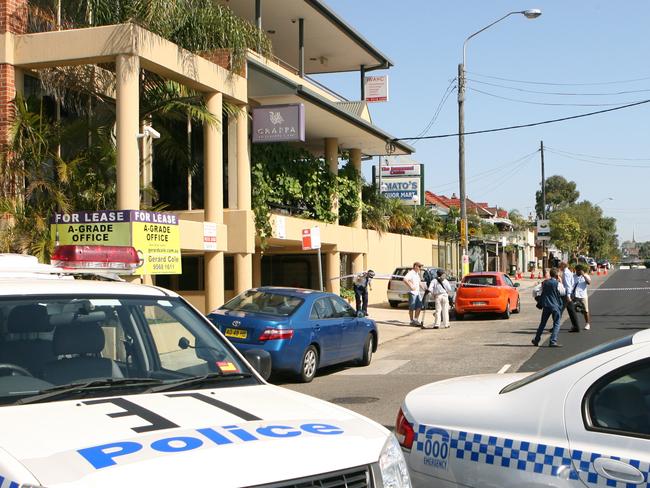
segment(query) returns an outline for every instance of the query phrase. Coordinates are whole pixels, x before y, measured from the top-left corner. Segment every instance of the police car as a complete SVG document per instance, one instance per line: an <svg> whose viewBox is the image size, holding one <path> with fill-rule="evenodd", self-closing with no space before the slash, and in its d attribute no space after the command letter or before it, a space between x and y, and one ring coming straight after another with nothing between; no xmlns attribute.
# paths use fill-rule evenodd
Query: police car
<svg viewBox="0 0 650 488"><path fill-rule="evenodd" d="M264 382L271 368L268 353L254 350L241 355L206 318L175 293L156 287L116 281L74 279L89 266L123 274L139 260L134 249L83 247L58 249L50 266L40 264L30 256L0 255L0 488L156 486L272 487L305 486L410 488L410 481L403 454L393 434L381 426L349 410Z"/></svg>
<svg viewBox="0 0 650 488"><path fill-rule="evenodd" d="M650 486L650 330L645 330L585 352L533 374L483 375L445 380L418 388L407 395L397 416L396 433L406 455L414 486L427 487L523 487L582 487L601 486L626 488Z"/></svg>

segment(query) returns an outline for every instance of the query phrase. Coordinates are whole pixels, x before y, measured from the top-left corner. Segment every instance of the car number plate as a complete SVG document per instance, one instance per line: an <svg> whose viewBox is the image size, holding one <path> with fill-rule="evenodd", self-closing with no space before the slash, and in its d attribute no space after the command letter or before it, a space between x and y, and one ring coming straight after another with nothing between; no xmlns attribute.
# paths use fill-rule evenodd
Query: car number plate
<svg viewBox="0 0 650 488"><path fill-rule="evenodd" d="M239 329L227 328L224 334L228 337L243 339L247 338L247 332L248 331Z"/></svg>
<svg viewBox="0 0 650 488"><path fill-rule="evenodd" d="M409 295L407 292L406 294L402 294L401 297L403 299L408 300L409 296Z"/></svg>
<svg viewBox="0 0 650 488"><path fill-rule="evenodd" d="M479 301L475 302L472 302L472 305L481 306L486 306L487 304L487 302L483 301Z"/></svg>

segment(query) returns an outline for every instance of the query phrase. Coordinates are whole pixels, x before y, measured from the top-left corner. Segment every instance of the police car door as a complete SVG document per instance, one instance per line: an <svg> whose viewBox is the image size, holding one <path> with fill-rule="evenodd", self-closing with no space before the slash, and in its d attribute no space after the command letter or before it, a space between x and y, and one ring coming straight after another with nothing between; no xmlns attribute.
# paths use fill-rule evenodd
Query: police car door
<svg viewBox="0 0 650 488"><path fill-rule="evenodd" d="M570 478L581 480L584 485L630 488L636 486L650 487L650 346L646 345L590 371L579 380L570 391L565 402L565 422L574 472L569 473Z"/></svg>

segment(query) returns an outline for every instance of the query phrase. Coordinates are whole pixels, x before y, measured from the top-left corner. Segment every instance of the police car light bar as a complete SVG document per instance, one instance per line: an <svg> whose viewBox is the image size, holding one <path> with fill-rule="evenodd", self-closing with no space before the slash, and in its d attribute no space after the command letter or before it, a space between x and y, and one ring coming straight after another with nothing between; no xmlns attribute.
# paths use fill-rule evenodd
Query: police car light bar
<svg viewBox="0 0 650 488"><path fill-rule="evenodd" d="M132 247L126 246L102 246L80 245L61 245L56 248L52 256L51 261L52 265L57 266L67 271L73 270L86 271L90 270L113 271L118 271L124 274L130 274L139 266L140 260L136 250Z"/></svg>

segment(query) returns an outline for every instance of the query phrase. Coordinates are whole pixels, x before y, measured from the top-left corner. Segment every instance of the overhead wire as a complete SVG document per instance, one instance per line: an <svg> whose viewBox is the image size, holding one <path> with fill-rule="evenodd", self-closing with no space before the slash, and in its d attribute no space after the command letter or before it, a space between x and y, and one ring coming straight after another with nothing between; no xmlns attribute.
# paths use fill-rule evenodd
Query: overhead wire
<svg viewBox="0 0 650 488"><path fill-rule="evenodd" d="M624 95L638 93L650 92L650 89L629 90L612 92L589 92L585 93L569 92L554 92L550 91L534 90L513 86L504 85L496 83L492 83L474 79L468 78L466 80L471 82L494 87L512 90L522 92L536 94L541 94L557 96L611 96Z"/></svg>
<svg viewBox="0 0 650 488"><path fill-rule="evenodd" d="M470 87L468 87L468 90L479 93L499 99L514 102L536 105L551 106L562 106L585 107L606 107L619 106L621 102L613 103L571 103L549 102L543 102L528 100L507 97L499 95L493 93Z"/></svg>
<svg viewBox="0 0 650 488"><path fill-rule="evenodd" d="M650 103L650 99L640 101L606 109L580 114L530 123L520 124L495 128L472 131L466 131L461 135L472 135L489 133L533 127L583 118L630 108ZM438 139L452 137L459 137L460 133L457 132L427 136L394 138L391 142L428 139Z"/></svg>
<svg viewBox="0 0 650 488"><path fill-rule="evenodd" d="M599 156L581 153L576 153L547 146L545 146L545 149L550 149L562 153L574 156L583 157L594 159L610 160L615 161L646 161L650 162L650 158L630 158L606 156Z"/></svg>
<svg viewBox="0 0 650 488"><path fill-rule="evenodd" d="M650 80L650 76L632 79L614 81L570 83L564 82L560 83L554 82L546 82L512 79L488 75L476 72L466 71L466 73L485 78L516 83L536 85L553 86L600 86L631 83L642 81Z"/></svg>
<svg viewBox="0 0 650 488"><path fill-rule="evenodd" d="M417 135L420 137L428 133L428 132L438 118L439 115L446 102L456 88L455 83L457 78L452 78L444 93L434 112L434 114L428 123L422 131Z"/></svg>
<svg viewBox="0 0 650 488"><path fill-rule="evenodd" d="M600 161L594 161L589 159L572 156L545 147L545 150L553 154L569 159L595 165L608 167L629 168L646 169L650 169L650 165L619 164L609 163L604 162Z"/></svg>
<svg viewBox="0 0 650 488"><path fill-rule="evenodd" d="M502 186L506 183L511 182L511 179L502 178L502 179L494 184L487 190L481 190L482 195L488 195L496 190ZM530 155L529 154L528 158L523 161L514 168L512 170L509 174L510 177L518 173L526 167L530 162L535 154L534 153Z"/></svg>

